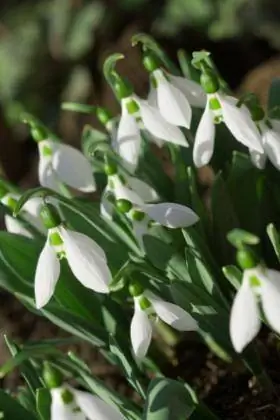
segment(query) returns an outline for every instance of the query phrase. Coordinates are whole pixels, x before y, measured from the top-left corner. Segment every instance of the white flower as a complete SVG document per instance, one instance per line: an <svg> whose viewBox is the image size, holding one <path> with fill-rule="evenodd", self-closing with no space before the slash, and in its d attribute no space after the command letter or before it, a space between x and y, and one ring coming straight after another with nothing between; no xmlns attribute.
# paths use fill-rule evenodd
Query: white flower
<svg viewBox="0 0 280 420"><path fill-rule="evenodd" d="M46 305L52 296L60 273L60 268L59 257L65 256L72 272L82 285L90 289L100 293L109 293L109 288L108 286L111 279L110 271L108 267L105 252L91 239L83 234L66 229L62 224L49 230L47 240L38 260L35 276L35 294L36 306L39 309Z"/></svg>
<svg viewBox="0 0 280 420"><path fill-rule="evenodd" d="M242 284L236 295L232 306L230 318L230 334L233 346L237 352L242 352L245 347L255 338L259 331L261 326L260 315L260 311L258 305L258 300L260 300L265 317L272 329L280 335L280 272L274 270L263 268L259 266L253 269L248 269L244 271Z"/></svg>
<svg viewBox="0 0 280 420"><path fill-rule="evenodd" d="M60 192L59 183L63 183L75 189L85 192L90 192L95 191L96 188L90 163L82 153L73 147L47 139L41 141L38 143L39 151L39 180L41 185L49 188L58 192Z"/></svg>
<svg viewBox="0 0 280 420"><path fill-rule="evenodd" d="M130 333L133 350L136 357L141 358L145 357L149 347L152 337L152 321L150 318L152 314L154 314L163 321L174 328L180 331L193 331L198 329L197 323L191 315L177 305L163 300L159 297L150 292L144 292L143 294L134 298L134 313L131 324ZM145 309L140 308L143 301L145 305Z"/></svg>
<svg viewBox="0 0 280 420"><path fill-rule="evenodd" d="M141 129L147 130L152 136L177 145L188 147L188 144L183 134L179 128L166 121L164 117L160 114L159 110L151 105L146 100L142 100L135 95L122 99L121 103L122 109L122 113L117 133L116 146L117 151L122 158L126 163L130 170L135 170L137 166L140 152L141 142ZM133 112L128 110L133 103Z"/></svg>
<svg viewBox="0 0 280 420"><path fill-rule="evenodd" d="M200 167L208 164L212 156L214 149L215 127L215 123L219 123L223 121L229 130L236 139L238 141L250 149L263 154L263 148L261 142L261 136L255 124L251 118L250 113L244 104L240 107L236 107L237 101L235 98L219 93L215 93L213 94L208 94L207 104L197 129L193 151L193 159L196 166Z"/></svg>
<svg viewBox="0 0 280 420"><path fill-rule="evenodd" d="M28 222L32 226L40 232L44 234L47 233L40 219L39 215L41 203L41 198L33 197L24 204L22 211L22 218ZM17 219L7 214L4 217L5 225L8 232L25 236L29 238L33 238L32 232L18 219ZM20 196L19 194L11 193L7 193L1 200L2 204L8 207L13 206L19 200Z"/></svg>
<svg viewBox="0 0 280 420"><path fill-rule="evenodd" d="M103 401L98 397L86 392L76 390L67 386L60 387L51 389L51 420L124 420L124 418L118 410Z"/></svg>
<svg viewBox="0 0 280 420"><path fill-rule="evenodd" d="M125 175L123 178L126 186L131 190L135 192L143 202L153 202L159 200L159 197L155 189L145 182L137 178ZM122 189L122 183L118 175L109 175L108 178L108 182L106 187L103 193L101 199L101 203L100 210L102 216L108 219L112 219L113 209L114 208L113 204L108 197L110 193L114 194L114 190ZM135 201L135 195L134 198Z"/></svg>
<svg viewBox="0 0 280 420"><path fill-rule="evenodd" d="M260 153L250 150L251 159L253 163L257 168L262 169L265 167L266 159L266 155L270 159L271 163L275 166L276 169L280 170L280 134L277 130L277 123L276 125L272 119L270 122L273 127L269 127L264 121L259 122L258 126L261 133L261 138L264 151L263 153Z"/></svg>
<svg viewBox="0 0 280 420"><path fill-rule="evenodd" d="M188 128L190 128L192 113L191 105L195 106L204 107L206 103L206 96L201 87L197 83L182 77L177 77L165 72L161 69L157 69L152 72L152 77L154 78L156 86L154 89L156 93L156 98L153 100L163 117L171 124ZM151 102L151 96L150 98L150 104Z"/></svg>
<svg viewBox="0 0 280 420"><path fill-rule="evenodd" d="M174 203L164 202L166 203L148 204L144 203L143 199L134 191L123 184L119 179L116 183L114 181L114 192L116 199L124 199L129 201L138 209L142 211L147 215L153 220L163 226L171 228L180 228L187 227L197 222L199 219L195 212L186 206L180 204Z"/></svg>

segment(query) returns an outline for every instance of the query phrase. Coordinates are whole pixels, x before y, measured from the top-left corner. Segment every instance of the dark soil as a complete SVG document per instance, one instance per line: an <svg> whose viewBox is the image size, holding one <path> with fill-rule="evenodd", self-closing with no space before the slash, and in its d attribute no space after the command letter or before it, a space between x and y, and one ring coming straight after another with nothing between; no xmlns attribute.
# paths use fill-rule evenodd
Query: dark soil
<svg viewBox="0 0 280 420"><path fill-rule="evenodd" d="M280 406L276 396L261 389L253 376L240 364L227 364L216 357L201 343L196 341L191 334L179 344L172 355L172 363L163 368L168 376L175 379L181 378L188 382L197 392L200 397L205 403L221 420L280 420ZM25 309L22 305L11 296L1 294L0 325L1 331L19 342L57 337L68 336L65 332L61 331L44 318L36 317ZM65 350L73 350L89 364L94 374L107 383L107 385L130 398L138 399L130 389L117 367L109 365L99 353L87 344L83 343L69 346ZM258 344L263 362L275 386L276 393L280 396L280 354L277 339L272 335L264 331ZM3 379L1 384L3 388L14 390L21 382L18 372L15 371ZM8 359L9 355L3 340L0 345L0 364Z"/></svg>

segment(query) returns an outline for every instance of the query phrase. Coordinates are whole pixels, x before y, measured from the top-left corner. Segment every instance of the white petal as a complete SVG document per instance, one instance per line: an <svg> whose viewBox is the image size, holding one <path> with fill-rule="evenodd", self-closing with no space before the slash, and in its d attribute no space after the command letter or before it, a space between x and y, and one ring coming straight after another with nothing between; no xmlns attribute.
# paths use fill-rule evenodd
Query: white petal
<svg viewBox="0 0 280 420"><path fill-rule="evenodd" d="M33 226L41 232L46 234L46 230L40 218L40 210L42 205L42 201L41 198L35 197L33 197L27 201L23 207L23 209L25 213L23 214L25 219Z"/></svg>
<svg viewBox="0 0 280 420"><path fill-rule="evenodd" d="M221 104L224 122L235 138L244 145L249 148L257 151L261 153L263 152L263 148L261 144L261 137L254 122L253 122L247 108L244 105L239 108L234 104L235 98L229 97L222 95L216 95Z"/></svg>
<svg viewBox="0 0 280 420"><path fill-rule="evenodd" d="M4 218L5 225L8 232L21 235L27 237L27 238L31 238L33 237L32 233L27 230L19 220L9 215L5 215Z"/></svg>
<svg viewBox="0 0 280 420"><path fill-rule="evenodd" d="M267 280L263 280L261 286L260 291L262 304L264 313L268 322L273 329L280 335L280 272L275 270L266 270Z"/></svg>
<svg viewBox="0 0 280 420"><path fill-rule="evenodd" d="M270 123L272 124L273 129L279 133L280 133L280 120L276 119L270 119Z"/></svg>
<svg viewBox="0 0 280 420"><path fill-rule="evenodd" d="M153 136L161 138L161 139L181 146L188 147L188 143L181 130L177 127L167 122L157 109L149 105L147 101L137 100L140 107L140 111L142 120L145 127Z"/></svg>
<svg viewBox="0 0 280 420"><path fill-rule="evenodd" d="M40 157L38 167L38 174L40 185L44 187L49 188L57 192L61 192L58 184L57 177L54 170L51 162L49 158Z"/></svg>
<svg viewBox="0 0 280 420"><path fill-rule="evenodd" d="M259 317L259 311L257 301L253 291L250 285L248 276L245 271L242 284L236 295L231 309L230 320L230 336L234 348L239 354L248 345L259 332L261 325Z"/></svg>
<svg viewBox="0 0 280 420"><path fill-rule="evenodd" d="M134 353L139 359L144 358L148 350L152 337L152 326L150 321L146 312L141 309L138 302L136 297L134 300L135 305L134 308L134 313L131 324L130 331L131 341Z"/></svg>
<svg viewBox="0 0 280 420"><path fill-rule="evenodd" d="M106 256L103 250L90 238L80 233L68 230L60 226L59 231L64 243L64 248L69 265L76 278L86 287L100 293L109 293L109 285L111 278L111 274L106 261Z"/></svg>
<svg viewBox="0 0 280 420"><path fill-rule="evenodd" d="M144 250L143 236L148 233L148 224L149 220L150 219L146 218L141 221L132 221L132 226L134 234L141 248Z"/></svg>
<svg viewBox="0 0 280 420"><path fill-rule="evenodd" d="M277 131L269 129L265 129L263 132L262 140L264 149L272 164L279 170L280 170L280 135Z"/></svg>
<svg viewBox="0 0 280 420"><path fill-rule="evenodd" d="M256 150L249 149L249 151L252 163L259 169L264 169L266 162L266 155L265 153L261 153L254 151Z"/></svg>
<svg viewBox="0 0 280 420"><path fill-rule="evenodd" d="M116 147L117 151L121 157L127 165L128 169L133 171L137 168L140 152L141 143L141 139L140 130L136 121L135 117L128 113L125 106L125 101L122 104L122 115L119 124L117 135L116 143Z"/></svg>
<svg viewBox="0 0 280 420"><path fill-rule="evenodd" d="M189 208L185 206L179 204L173 203L161 203L157 204L147 204L142 207L144 211L148 214L150 218L157 222L161 225L166 227L173 228L187 227L192 225L198 221L199 217Z"/></svg>
<svg viewBox="0 0 280 420"><path fill-rule="evenodd" d="M180 307L174 304L163 300L157 296L150 292L145 292L145 294L151 302L155 311L159 318L160 318L166 323L176 329L180 331L194 331L198 329L198 325L192 316Z"/></svg>
<svg viewBox="0 0 280 420"><path fill-rule="evenodd" d="M52 399L51 406L51 419L49 420L86 420L86 416L80 411L75 411L75 408L77 408L77 406L75 402L68 404L64 404L64 403L61 397L61 393L63 390L63 388L56 388L50 390Z"/></svg>
<svg viewBox="0 0 280 420"><path fill-rule="evenodd" d="M158 104L157 99L157 89L153 87L151 87L148 95L147 100L149 104L150 105L157 108Z"/></svg>
<svg viewBox="0 0 280 420"><path fill-rule="evenodd" d="M86 157L78 150L68 145L63 144L59 143L56 148L54 152L53 159L53 167L57 174L59 180L75 189L85 192L91 192L96 190L96 187L92 172L93 172L90 164Z"/></svg>
<svg viewBox="0 0 280 420"><path fill-rule="evenodd" d="M159 200L159 196L155 189L145 182L137 178L133 177L127 177L127 182L130 188L138 194L141 199L145 202L153 202Z"/></svg>
<svg viewBox="0 0 280 420"><path fill-rule="evenodd" d="M114 206L112 202L108 200L107 195L110 190L107 185L101 197L100 206L100 214L105 218L109 220L112 220L112 217Z"/></svg>
<svg viewBox="0 0 280 420"><path fill-rule="evenodd" d="M214 148L215 129L215 125L213 121L213 116L208 104L207 104L197 129L195 139L193 151L193 160L196 167L201 167L208 164L213 154Z"/></svg>
<svg viewBox="0 0 280 420"><path fill-rule="evenodd" d="M116 199L124 199L130 201L130 202L135 204L142 205L143 201L141 197L135 192L131 189L124 185L121 181L118 175L116 175L110 177L110 181L113 183L114 187L114 192Z"/></svg>
<svg viewBox="0 0 280 420"><path fill-rule="evenodd" d="M35 281L34 285L35 289L35 296L36 306L38 310L48 303L54 292L56 284L58 280L60 272L60 264L56 254L54 250L47 239L44 247L39 257L36 269L35 276Z"/></svg>
<svg viewBox="0 0 280 420"><path fill-rule="evenodd" d="M175 86L185 95L189 102L191 106L197 107L204 108L206 104L207 97L205 93L199 84L192 80L182 77L175 76L168 73L168 75L170 79L172 84Z"/></svg>
<svg viewBox="0 0 280 420"><path fill-rule="evenodd" d="M77 404L81 409L86 416L88 420L124 420L124 417L114 408L100 399L100 398L92 395L92 394L75 390L74 393Z"/></svg>
<svg viewBox="0 0 280 420"><path fill-rule="evenodd" d="M192 111L191 107L187 99L184 95L178 88L167 81L163 74L161 70L155 70L153 74L157 82L157 102L159 111L166 121L173 125L177 126L181 126L189 128L191 123Z"/></svg>

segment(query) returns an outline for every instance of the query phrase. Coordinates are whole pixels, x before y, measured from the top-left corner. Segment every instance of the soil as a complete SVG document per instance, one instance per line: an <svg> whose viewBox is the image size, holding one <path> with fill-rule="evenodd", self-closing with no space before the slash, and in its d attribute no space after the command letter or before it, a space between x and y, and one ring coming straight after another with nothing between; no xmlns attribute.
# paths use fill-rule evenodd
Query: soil
<svg viewBox="0 0 280 420"><path fill-rule="evenodd" d="M280 406L277 396L268 393L261 389L255 378L240 364L228 364L222 361L210 352L203 343L195 341L192 336L187 336L174 350L171 363L163 368L168 377L175 379L181 378L187 382L197 391L198 395L211 410L222 420L280 420ZM29 340L37 340L49 338L68 336L65 332L61 331L44 318L36 317L25 309L13 296L1 294L2 305L0 311L0 330L19 343ZM93 373L113 389L134 400L139 400L131 390L117 367L108 364L104 358L94 349L87 344L83 343L65 347L65 351L72 350L89 364ZM274 335L264 330L258 343L259 348L265 368L273 381L275 387L276 395L280 393L280 360L279 343ZM2 380L1 386L6 389L14 390L22 382L16 370ZM0 344L0 363L2 364L10 357L3 340Z"/></svg>

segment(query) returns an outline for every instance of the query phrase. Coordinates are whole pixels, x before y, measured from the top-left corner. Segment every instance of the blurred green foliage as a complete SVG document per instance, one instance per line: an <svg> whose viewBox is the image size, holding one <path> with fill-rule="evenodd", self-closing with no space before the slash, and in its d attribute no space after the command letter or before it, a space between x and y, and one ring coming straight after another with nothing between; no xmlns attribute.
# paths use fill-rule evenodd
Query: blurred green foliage
<svg viewBox="0 0 280 420"><path fill-rule="evenodd" d="M280 5L279 0L98 0L13 0L0 5L0 99L8 119L14 120L23 108L35 113L45 119L51 119L56 113L61 96L71 100L86 100L85 93L90 87L90 81L96 84L99 80L94 80L99 66L98 60L107 41L116 42L120 38L126 27L136 22L147 32L151 32L156 37L171 38L176 46L176 38L180 34L187 34L192 30L209 40L221 40L246 35L254 35L266 38L275 47L280 48ZM191 37L185 36L186 46L192 49Z"/></svg>

